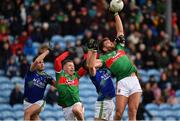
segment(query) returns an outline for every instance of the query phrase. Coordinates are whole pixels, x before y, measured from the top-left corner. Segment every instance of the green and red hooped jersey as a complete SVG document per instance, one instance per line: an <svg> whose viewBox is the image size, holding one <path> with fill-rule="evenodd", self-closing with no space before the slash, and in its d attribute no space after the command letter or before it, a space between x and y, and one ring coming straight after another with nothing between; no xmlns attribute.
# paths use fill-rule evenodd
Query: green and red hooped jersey
<svg viewBox="0 0 180 121"><path fill-rule="evenodd" d="M106 66L112 73L117 78L117 82L118 81L122 79L131 75L131 73L136 72L137 72L137 70L133 63L132 63L128 57L125 52L125 48L123 47L119 44L116 45L116 50L115 50L111 52L100 56L100 60L103 62L103 66Z"/></svg>
<svg viewBox="0 0 180 121"><path fill-rule="evenodd" d="M62 70L62 66L61 62L67 57L69 56L69 52L66 51L56 58L54 68L55 66L56 76L56 81L55 85L57 89L59 95L58 98L58 105L62 106L63 107L68 107L76 103L76 102L80 102L79 91L79 86L78 88L79 82L79 78L85 74L87 72L82 68L80 68L77 72L75 71L73 76L71 76L68 74L63 71L65 70Z"/></svg>

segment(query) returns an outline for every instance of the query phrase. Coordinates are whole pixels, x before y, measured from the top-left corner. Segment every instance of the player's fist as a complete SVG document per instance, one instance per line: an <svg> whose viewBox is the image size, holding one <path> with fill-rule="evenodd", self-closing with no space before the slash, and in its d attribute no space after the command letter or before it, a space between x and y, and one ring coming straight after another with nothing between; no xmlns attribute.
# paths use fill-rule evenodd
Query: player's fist
<svg viewBox="0 0 180 121"><path fill-rule="evenodd" d="M89 39L87 43L87 45L88 49L92 49L97 50L97 43L95 39Z"/></svg>

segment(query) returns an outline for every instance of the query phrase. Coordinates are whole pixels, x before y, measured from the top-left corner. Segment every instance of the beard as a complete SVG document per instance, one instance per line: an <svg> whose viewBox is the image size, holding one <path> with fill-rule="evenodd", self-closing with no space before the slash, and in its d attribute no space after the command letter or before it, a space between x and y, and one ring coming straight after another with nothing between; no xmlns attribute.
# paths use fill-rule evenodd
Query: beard
<svg viewBox="0 0 180 121"><path fill-rule="evenodd" d="M115 50L115 46L110 46L112 47L108 47L108 52L114 51Z"/></svg>

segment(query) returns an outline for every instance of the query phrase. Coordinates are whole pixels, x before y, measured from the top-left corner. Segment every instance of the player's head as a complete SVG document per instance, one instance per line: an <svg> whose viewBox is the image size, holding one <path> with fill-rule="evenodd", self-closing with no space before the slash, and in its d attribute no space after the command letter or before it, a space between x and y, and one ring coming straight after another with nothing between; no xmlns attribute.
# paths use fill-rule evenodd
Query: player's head
<svg viewBox="0 0 180 121"><path fill-rule="evenodd" d="M64 72L72 76L74 73L75 68L74 64L75 63L71 60L68 59L64 61L63 64L63 68Z"/></svg>
<svg viewBox="0 0 180 121"><path fill-rule="evenodd" d="M102 53L106 53L111 51L115 49L115 46L114 42L113 42L107 37L103 38L101 41L100 39L99 45L99 49Z"/></svg>
<svg viewBox="0 0 180 121"><path fill-rule="evenodd" d="M43 71L44 69L44 61L42 60L38 62L37 65L37 70L39 71Z"/></svg>
<svg viewBox="0 0 180 121"><path fill-rule="evenodd" d="M42 60L38 62L36 66L37 71L43 71L44 69L44 60ZM36 57L33 59L33 63L35 61Z"/></svg>

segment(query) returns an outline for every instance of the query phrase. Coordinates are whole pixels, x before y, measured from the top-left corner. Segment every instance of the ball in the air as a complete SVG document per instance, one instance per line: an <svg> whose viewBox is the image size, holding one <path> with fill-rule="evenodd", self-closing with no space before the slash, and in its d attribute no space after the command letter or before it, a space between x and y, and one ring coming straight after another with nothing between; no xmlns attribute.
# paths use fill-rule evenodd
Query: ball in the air
<svg viewBox="0 0 180 121"><path fill-rule="evenodd" d="M110 5L110 10L113 12L119 12L123 9L124 5L123 1L121 0L111 0Z"/></svg>

